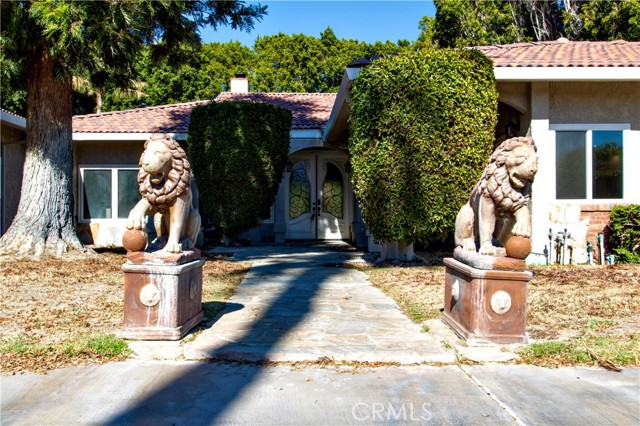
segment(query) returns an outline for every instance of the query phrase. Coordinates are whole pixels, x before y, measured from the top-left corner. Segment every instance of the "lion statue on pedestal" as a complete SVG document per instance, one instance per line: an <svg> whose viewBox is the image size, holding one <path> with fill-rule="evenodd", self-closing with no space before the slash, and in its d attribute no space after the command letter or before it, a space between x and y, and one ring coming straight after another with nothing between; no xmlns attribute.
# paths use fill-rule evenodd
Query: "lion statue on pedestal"
<svg viewBox="0 0 640 426"><path fill-rule="evenodd" d="M479 255L496 255L496 248L493 244L494 234L500 235L500 240L505 241L511 236L517 236L529 239L531 232L531 219L528 206L531 196L531 185L538 168L538 160L537 149L533 140L525 137L515 137L502 142L493 153L480 180L472 192L468 202L462 207L457 216L455 230L455 245L467 251L476 251L476 241L479 241ZM503 224L507 224L511 229L502 229Z"/></svg>
<svg viewBox="0 0 640 426"><path fill-rule="evenodd" d="M153 243L160 244L166 239L163 251L171 253L181 253L183 248L189 249L194 247L201 224L201 219L197 210L193 208L190 186L192 177L189 164L184 151L177 142L168 135L162 134L154 134L144 144L145 149L140 158L138 175L139 191L142 198L130 212L126 225L126 229L137 229L144 230L146 223L146 216L154 215L154 223L158 237Z"/></svg>

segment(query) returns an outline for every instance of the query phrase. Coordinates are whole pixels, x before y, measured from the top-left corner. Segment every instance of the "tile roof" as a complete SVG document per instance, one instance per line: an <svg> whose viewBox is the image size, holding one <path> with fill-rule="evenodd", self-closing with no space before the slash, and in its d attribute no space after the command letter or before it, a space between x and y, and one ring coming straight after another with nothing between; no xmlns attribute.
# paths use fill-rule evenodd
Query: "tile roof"
<svg viewBox="0 0 640 426"><path fill-rule="evenodd" d="M330 116L337 94L335 93L262 93L252 92L244 93L222 92L215 100L219 102L230 101L241 101L260 102L267 103L289 109L293 115L292 129L300 130L307 129L322 129L326 124Z"/></svg>
<svg viewBox="0 0 640 426"><path fill-rule="evenodd" d="M205 104L211 101L198 101L192 102L94 114L73 116L73 131L77 133L187 133L191 111L195 106ZM309 129L322 129L329 118L336 97L336 93L236 93L224 92L217 97L215 101L240 101L263 102L283 107L292 111L293 115L292 129L296 130Z"/></svg>
<svg viewBox="0 0 640 426"><path fill-rule="evenodd" d="M73 117L73 132L88 133L187 133L191 111L195 106L205 104L210 101L198 101L186 103L158 106L86 115L77 115Z"/></svg>
<svg viewBox="0 0 640 426"><path fill-rule="evenodd" d="M562 38L554 41L535 42L488 46L471 47L481 51L493 61L495 67L640 67L640 42L628 42L623 40L611 41L570 41Z"/></svg>

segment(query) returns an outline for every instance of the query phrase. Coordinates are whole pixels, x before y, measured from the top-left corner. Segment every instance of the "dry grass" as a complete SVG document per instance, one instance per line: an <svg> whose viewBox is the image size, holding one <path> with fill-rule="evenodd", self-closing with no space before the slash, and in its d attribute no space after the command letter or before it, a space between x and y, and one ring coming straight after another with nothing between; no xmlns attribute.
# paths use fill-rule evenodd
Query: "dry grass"
<svg viewBox="0 0 640 426"><path fill-rule="evenodd" d="M123 273L120 268L126 261L123 251L106 251L94 257L69 260L51 258L40 260L20 260L2 259L0 263L2 306L0 313L0 372L13 373L19 371L33 371L44 372L49 369L70 365L104 362L126 358L130 353L125 343L113 335L121 328L123 320ZM211 257L206 259L203 271L203 306L207 317L215 316L222 308L251 265L247 263L226 261L222 258Z"/></svg>
<svg viewBox="0 0 640 426"><path fill-rule="evenodd" d="M640 338L638 332L640 325L640 265L613 265L604 267L563 267L557 266L531 267L534 276L529 286L527 314L527 331L534 344L524 348L521 354L524 362L548 366L567 365L609 364L632 366L640 366ZM439 317L444 302L444 267L410 266L406 267L383 265L379 267L365 269L372 283L394 299L405 313L416 322Z"/></svg>

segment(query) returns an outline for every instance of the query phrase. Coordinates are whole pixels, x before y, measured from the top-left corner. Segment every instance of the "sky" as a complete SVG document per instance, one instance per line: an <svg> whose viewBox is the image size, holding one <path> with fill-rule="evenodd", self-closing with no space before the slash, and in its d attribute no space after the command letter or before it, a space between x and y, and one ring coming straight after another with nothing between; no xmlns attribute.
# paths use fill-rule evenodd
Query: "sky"
<svg viewBox="0 0 640 426"><path fill-rule="evenodd" d="M303 34L319 37L321 32L330 26L338 39L354 39L369 43L389 41L396 42L401 39L415 41L419 34L418 24L422 16L435 16L435 7L432 1L315 1L300 0L296 1L263 1L259 3L268 6L268 13L261 22L257 22L250 34L225 27L219 27L217 31L209 28L202 31L201 35L204 42L217 42L240 41L244 46L252 47L257 37L277 34L281 32L287 34Z"/></svg>

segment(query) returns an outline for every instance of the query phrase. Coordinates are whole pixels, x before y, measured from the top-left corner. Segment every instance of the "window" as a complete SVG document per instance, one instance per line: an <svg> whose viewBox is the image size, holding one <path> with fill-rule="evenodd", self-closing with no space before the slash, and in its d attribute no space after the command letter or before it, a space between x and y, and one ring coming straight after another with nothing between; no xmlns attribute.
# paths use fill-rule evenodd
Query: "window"
<svg viewBox="0 0 640 426"><path fill-rule="evenodd" d="M622 130L567 130L556 130L556 199L622 199L624 191L623 184L623 163L624 155Z"/></svg>
<svg viewBox="0 0 640 426"><path fill-rule="evenodd" d="M130 211L140 199L137 180L138 167L134 166L126 166L122 167L80 167L80 197L79 221L84 222L94 219L126 219Z"/></svg>

